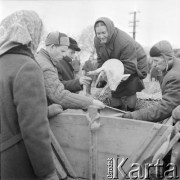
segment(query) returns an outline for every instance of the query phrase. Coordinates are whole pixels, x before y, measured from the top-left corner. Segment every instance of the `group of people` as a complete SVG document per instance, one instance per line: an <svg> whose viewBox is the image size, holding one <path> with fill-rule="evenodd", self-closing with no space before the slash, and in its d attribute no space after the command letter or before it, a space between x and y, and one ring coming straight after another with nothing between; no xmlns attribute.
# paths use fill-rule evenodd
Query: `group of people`
<svg viewBox="0 0 180 180"><path fill-rule="evenodd" d="M1 135L1 165L1 179L47 179L56 180L58 179L52 155L49 123L48 118L56 115L66 109L87 109L90 105L94 105L99 109L106 107L101 101L93 99L94 98L77 93L83 89L83 86L89 86L92 82L92 75L86 73L80 77L75 77L72 63L75 56L75 52L80 50L76 40L59 31L51 32L47 35L45 42L45 47L36 52L41 39L43 28L43 23L37 13L33 11L22 10L14 13L4 19L0 25L0 101ZM144 87L143 79L147 76L148 67L147 56L141 45L132 38L126 33L114 26L114 23L108 18L103 17L98 19L94 25L95 36L94 43L98 57L96 69L101 67L105 61L113 58L122 61L124 68L124 74L130 74L129 78L119 84L116 90L112 92L112 97L111 106L122 109L125 102L127 113L122 117L147 121L158 122L171 116L172 112L180 103L180 62L175 57L170 43L166 41L160 41L151 48L149 56L153 57L154 65L161 70L163 74L163 78L161 86L162 90L162 99L158 105L145 109L134 111L137 97L136 93L141 91ZM180 112L177 111L176 120L178 120ZM84 70L89 72L87 63Z"/></svg>

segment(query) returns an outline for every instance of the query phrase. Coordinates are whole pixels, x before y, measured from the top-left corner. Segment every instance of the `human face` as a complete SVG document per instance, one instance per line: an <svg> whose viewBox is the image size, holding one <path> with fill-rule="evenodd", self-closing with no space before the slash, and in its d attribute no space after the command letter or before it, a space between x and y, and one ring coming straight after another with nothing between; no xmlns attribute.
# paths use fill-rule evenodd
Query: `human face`
<svg viewBox="0 0 180 180"><path fill-rule="evenodd" d="M153 59L153 67L158 68L156 69L162 71L166 69L167 65L166 60L162 57L156 57L154 58Z"/></svg>
<svg viewBox="0 0 180 180"><path fill-rule="evenodd" d="M69 48L66 53L66 55L72 59L74 59L75 55L75 51Z"/></svg>
<svg viewBox="0 0 180 180"><path fill-rule="evenodd" d="M58 60L62 60L65 55L66 57L66 53L68 49L68 46L60 46L52 45L51 48L50 54L53 59Z"/></svg>
<svg viewBox="0 0 180 180"><path fill-rule="evenodd" d="M105 26L99 26L95 28L97 38L99 39L101 44L103 44L107 43L108 38L108 34L107 27Z"/></svg>

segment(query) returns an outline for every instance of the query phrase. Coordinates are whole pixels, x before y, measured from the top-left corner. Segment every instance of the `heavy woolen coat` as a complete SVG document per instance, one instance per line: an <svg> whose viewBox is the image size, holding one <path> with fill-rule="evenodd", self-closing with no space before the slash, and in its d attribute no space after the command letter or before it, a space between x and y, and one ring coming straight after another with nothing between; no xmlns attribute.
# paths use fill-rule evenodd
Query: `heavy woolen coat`
<svg viewBox="0 0 180 180"><path fill-rule="evenodd" d="M83 88L79 81L79 78L75 78L74 74L74 70L72 66L72 62L71 58L70 58L66 56L62 60L57 62L57 67L56 65L58 72L58 74L60 81L64 84L64 88L72 92L77 92L83 89Z"/></svg>
<svg viewBox="0 0 180 180"><path fill-rule="evenodd" d="M0 109L1 131L1 179L11 179L15 180L24 179L40 179L56 170L52 158L52 152L50 144L49 123L47 117L47 105L42 73L37 63L33 60L33 56L27 48L23 49L17 47L12 49L0 56Z"/></svg>
<svg viewBox="0 0 180 180"><path fill-rule="evenodd" d="M127 114L126 118L131 118L135 119L148 121L157 122L161 121L171 116L173 110L179 105L180 105L180 62L179 60L175 58L169 65L168 71L163 74L162 85L161 83L162 95L162 99L159 104L153 106L146 109L143 109L129 113Z"/></svg>
<svg viewBox="0 0 180 180"><path fill-rule="evenodd" d="M109 59L116 58L114 59L119 59L123 64L125 69L124 73L126 74L130 74L132 75L129 80L123 83L123 85L120 84L115 93L111 94L114 96L132 95L136 92L141 91L144 87L143 82L140 80L143 79L147 76L148 68L147 57L145 52L141 45L132 38L126 33L114 26L113 22L110 19L106 18L100 18L95 22L102 21L106 25L108 33L108 42L102 45L97 37L94 38L94 42L96 50L98 57L97 61L98 63L98 67L102 66L103 63Z"/></svg>

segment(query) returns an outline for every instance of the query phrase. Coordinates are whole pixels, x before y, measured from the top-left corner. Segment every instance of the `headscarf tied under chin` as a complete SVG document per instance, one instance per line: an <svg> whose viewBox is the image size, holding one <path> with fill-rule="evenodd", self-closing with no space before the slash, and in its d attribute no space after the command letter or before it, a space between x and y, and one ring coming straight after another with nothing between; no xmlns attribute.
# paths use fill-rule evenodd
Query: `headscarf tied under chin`
<svg viewBox="0 0 180 180"><path fill-rule="evenodd" d="M115 31L115 27L113 21L110 19L106 17L102 17L98 19L97 20L94 25L95 35L96 33L96 29L95 28L97 23L99 22L103 22L107 28L108 34L108 38L107 43L109 43ZM97 34L96 37L97 39Z"/></svg>
<svg viewBox="0 0 180 180"><path fill-rule="evenodd" d="M39 44L41 37L43 25L41 20L38 15L34 11L22 10L14 13L7 17L1 22L0 27L0 55L4 54L4 53L12 48L17 46L21 44L22 45L27 45L31 50L34 54Z"/></svg>

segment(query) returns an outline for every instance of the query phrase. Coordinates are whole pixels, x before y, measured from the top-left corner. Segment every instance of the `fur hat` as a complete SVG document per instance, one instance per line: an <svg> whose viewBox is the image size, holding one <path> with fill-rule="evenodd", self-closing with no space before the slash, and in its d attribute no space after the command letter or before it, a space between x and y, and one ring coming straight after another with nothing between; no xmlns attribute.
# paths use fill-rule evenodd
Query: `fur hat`
<svg viewBox="0 0 180 180"><path fill-rule="evenodd" d="M63 33L61 33L57 31L53 32L50 32L47 36L45 42L46 46L54 44L54 45L69 46L69 39L67 35Z"/></svg>
<svg viewBox="0 0 180 180"><path fill-rule="evenodd" d="M75 51L80 51L82 49L79 48L77 43L76 40L70 37L69 38L70 43L69 48Z"/></svg>

